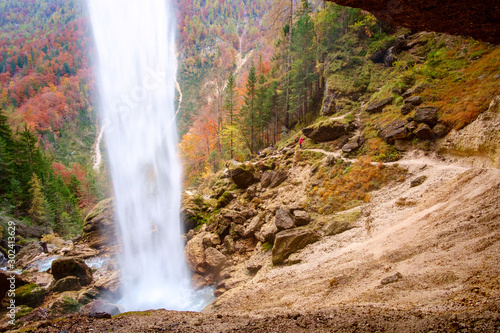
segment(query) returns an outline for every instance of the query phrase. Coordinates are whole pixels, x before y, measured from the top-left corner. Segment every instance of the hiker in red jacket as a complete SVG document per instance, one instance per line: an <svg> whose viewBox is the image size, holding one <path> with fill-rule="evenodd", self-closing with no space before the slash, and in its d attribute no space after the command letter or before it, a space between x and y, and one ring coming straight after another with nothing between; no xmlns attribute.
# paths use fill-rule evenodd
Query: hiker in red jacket
<svg viewBox="0 0 500 333"><path fill-rule="evenodd" d="M300 137L299 142L300 149L302 149L302 145L304 141L303 137Z"/></svg>

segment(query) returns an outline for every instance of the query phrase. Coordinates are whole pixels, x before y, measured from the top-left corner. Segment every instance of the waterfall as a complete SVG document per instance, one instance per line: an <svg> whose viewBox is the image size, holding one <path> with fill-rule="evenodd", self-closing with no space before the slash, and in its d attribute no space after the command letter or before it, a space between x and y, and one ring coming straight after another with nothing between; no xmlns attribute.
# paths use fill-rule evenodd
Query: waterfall
<svg viewBox="0 0 500 333"><path fill-rule="evenodd" d="M167 0L88 0L88 6L97 52L101 118L105 131L105 139L114 191L118 237L122 240L123 250L118 259L121 275L121 288L123 299L119 301L126 311L159 308L174 310L201 310L206 303L205 298L191 290L190 275L185 263L179 216L182 172L176 152L177 136L174 105L176 70L177 65L175 49L175 21Z"/></svg>

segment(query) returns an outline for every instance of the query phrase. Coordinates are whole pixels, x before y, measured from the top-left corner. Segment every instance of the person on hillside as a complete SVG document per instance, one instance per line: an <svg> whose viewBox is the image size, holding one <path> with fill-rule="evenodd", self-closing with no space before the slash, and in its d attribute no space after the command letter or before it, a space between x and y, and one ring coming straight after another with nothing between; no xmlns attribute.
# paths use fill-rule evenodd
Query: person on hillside
<svg viewBox="0 0 500 333"><path fill-rule="evenodd" d="M299 145L300 149L302 149L302 145L304 141L303 137L300 137L299 141Z"/></svg>

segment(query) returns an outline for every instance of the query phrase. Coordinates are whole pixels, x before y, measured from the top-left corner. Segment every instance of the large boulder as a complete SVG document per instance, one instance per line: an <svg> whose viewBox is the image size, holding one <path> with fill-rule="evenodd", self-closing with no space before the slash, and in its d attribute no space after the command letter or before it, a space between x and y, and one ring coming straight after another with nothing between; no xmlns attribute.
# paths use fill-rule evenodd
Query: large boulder
<svg viewBox="0 0 500 333"><path fill-rule="evenodd" d="M206 257L205 256L205 248L203 244L203 239L198 234L186 243L185 250L185 255L186 261L191 270L198 273L203 274L207 272L205 264Z"/></svg>
<svg viewBox="0 0 500 333"><path fill-rule="evenodd" d="M398 119L385 126L380 132L379 130L378 136L385 141L389 143L393 143L397 139L402 139L406 138L408 133L406 127L404 127L408 124L408 120Z"/></svg>
<svg viewBox="0 0 500 333"><path fill-rule="evenodd" d="M199 221L203 218L201 217L202 209L198 204L197 201L200 197L188 190L187 190L182 193L181 200L181 207L180 218L184 227L184 231L187 232L192 229L198 226Z"/></svg>
<svg viewBox="0 0 500 333"><path fill-rule="evenodd" d="M31 283L17 288L15 291L15 302L17 306L22 305L26 305L32 307L36 307L40 305L43 301L47 293L47 290L35 284Z"/></svg>
<svg viewBox="0 0 500 333"><path fill-rule="evenodd" d="M240 188L247 188L256 181L256 180L252 171L251 166L244 164L233 164L229 170L230 176L234 183Z"/></svg>
<svg viewBox="0 0 500 333"><path fill-rule="evenodd" d="M327 120L312 125L301 130L306 137L311 139L316 142L323 142L332 141L350 133L354 128L352 125L344 123L334 120Z"/></svg>
<svg viewBox="0 0 500 333"><path fill-rule="evenodd" d="M97 249L101 249L107 245L112 245L116 244L114 217L114 207L113 200L109 198L99 202L85 218L84 221L84 226L82 236L82 240L92 248Z"/></svg>
<svg viewBox="0 0 500 333"><path fill-rule="evenodd" d="M437 124L438 120L437 112L437 108L432 106L425 106L423 107L419 107L415 113L414 120L420 123L424 123L432 127L433 126Z"/></svg>
<svg viewBox="0 0 500 333"><path fill-rule="evenodd" d="M281 170L275 171L270 170L265 172L264 173L261 178L261 184L263 188L269 187L273 188L279 186L282 182L286 180L288 176L287 172L285 170Z"/></svg>
<svg viewBox="0 0 500 333"><path fill-rule="evenodd" d="M56 281L62 279L66 277L71 276L77 277L79 282L81 286L86 286L92 283L92 272L89 266L87 266L83 259L77 258L59 258L52 262L51 271L53 276Z"/></svg>
<svg viewBox="0 0 500 333"><path fill-rule="evenodd" d="M375 113L379 113L388 105L392 104L392 97L388 97L390 98L386 98L379 101L374 102L368 105L367 109L366 107L366 112L370 113L371 114Z"/></svg>
<svg viewBox="0 0 500 333"><path fill-rule="evenodd" d="M278 209L275 215L275 224L277 228L279 231L289 229L295 227L295 221L289 213L288 210L280 209Z"/></svg>
<svg viewBox="0 0 500 333"><path fill-rule="evenodd" d="M214 248L207 248L205 251L206 262L207 266L212 270L210 271L216 272L218 273L226 264L227 259L226 256L216 249Z"/></svg>
<svg viewBox="0 0 500 333"><path fill-rule="evenodd" d="M308 245L317 242L320 238L319 234L312 230L303 228L296 228L294 229L286 230L282 231L277 234L275 239L274 244L272 251L272 259L273 265L277 265L281 264L292 254L304 248Z"/></svg>

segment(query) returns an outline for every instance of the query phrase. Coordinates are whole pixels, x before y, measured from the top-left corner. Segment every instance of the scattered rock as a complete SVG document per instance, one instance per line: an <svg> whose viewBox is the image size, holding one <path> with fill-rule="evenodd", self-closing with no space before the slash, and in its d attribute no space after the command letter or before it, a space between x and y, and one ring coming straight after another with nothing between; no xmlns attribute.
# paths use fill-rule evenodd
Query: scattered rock
<svg viewBox="0 0 500 333"><path fill-rule="evenodd" d="M295 225L298 226L304 226L310 223L311 219L310 215L306 211L300 210L294 210L293 212L293 216L295 220Z"/></svg>
<svg viewBox="0 0 500 333"><path fill-rule="evenodd" d="M326 236L331 236L339 234L344 232L353 228L352 224L345 221L339 221L333 220L335 221L331 221L324 226L322 230Z"/></svg>
<svg viewBox="0 0 500 333"><path fill-rule="evenodd" d="M243 224L246 222L246 218L236 211L229 210L224 212L223 213L223 217L234 223L239 224Z"/></svg>
<svg viewBox="0 0 500 333"><path fill-rule="evenodd" d="M269 184L270 188L274 188L278 186L286 180L288 176L288 173L284 170L279 170L274 173L270 186Z"/></svg>
<svg viewBox="0 0 500 333"><path fill-rule="evenodd" d="M421 84L413 88L411 88L404 92L401 96L404 98L410 97L412 95L420 93L424 91L427 86L425 84Z"/></svg>
<svg viewBox="0 0 500 333"><path fill-rule="evenodd" d="M359 135L357 135L352 138L344 145L343 144L342 151L345 153L349 153L356 150L362 145L364 141L364 137Z"/></svg>
<svg viewBox="0 0 500 333"><path fill-rule="evenodd" d="M428 177L424 175L419 177L418 177L412 181L411 180L410 187L415 187L419 186L424 183L427 178Z"/></svg>
<svg viewBox="0 0 500 333"><path fill-rule="evenodd" d="M78 278L75 276L68 276L63 278L56 281L50 289L51 292L62 293L60 292L71 291L76 291L81 289L82 287L80 283Z"/></svg>
<svg viewBox="0 0 500 333"><path fill-rule="evenodd" d="M425 123L421 123L413 132L417 138L424 140L428 140L433 138L433 132L431 128L426 124Z"/></svg>
<svg viewBox="0 0 500 333"><path fill-rule="evenodd" d="M443 124L438 123L432 130L435 137L439 138L443 138L444 137L448 134L449 130L447 126Z"/></svg>
<svg viewBox="0 0 500 333"><path fill-rule="evenodd" d="M120 289L120 275L119 271L113 271L113 272L109 274L109 273L103 276L99 279L96 282L94 286L97 288L100 293L108 294L112 296L112 297L116 297L119 295Z"/></svg>
<svg viewBox="0 0 500 333"><path fill-rule="evenodd" d="M204 234L202 239L204 247L213 247L220 244L221 243L220 239L218 235L214 233L206 233L208 234Z"/></svg>
<svg viewBox="0 0 500 333"><path fill-rule="evenodd" d="M287 210L282 209L278 209L278 210L275 215L275 224L277 228L279 231L292 228L295 226L295 222L293 218L292 218Z"/></svg>
<svg viewBox="0 0 500 333"><path fill-rule="evenodd" d="M340 122L335 120L327 120L302 129L303 134L310 139L316 142L323 142L332 141L337 139L347 134L353 130L352 126Z"/></svg>
<svg viewBox="0 0 500 333"><path fill-rule="evenodd" d="M270 222L265 224L264 225L261 229L259 235L256 235L258 240L272 244L274 243L276 233L278 232L278 229L273 221Z"/></svg>
<svg viewBox="0 0 500 333"><path fill-rule="evenodd" d="M77 258L59 258L52 262L51 271L53 276L56 281L69 276L73 276L77 277L81 286L86 286L92 283L92 273L91 269L87 266L83 259Z"/></svg>
<svg viewBox="0 0 500 333"><path fill-rule="evenodd" d="M385 278L381 280L381 285L386 285L392 283L394 283L403 278L402 274L398 272L398 273L395 274L391 276Z"/></svg>
<svg viewBox="0 0 500 333"><path fill-rule="evenodd" d="M267 258L267 254L261 251L260 246L257 246L254 252L248 262L246 267L248 271L252 274L256 274L264 265Z"/></svg>
<svg viewBox="0 0 500 333"><path fill-rule="evenodd" d="M276 237L272 251L272 261L274 265L278 265L283 263L291 254L296 252L302 249L308 245L317 242L320 238L319 234L312 230L303 228L293 228L295 229L286 230L279 232Z"/></svg>
<svg viewBox="0 0 500 333"><path fill-rule="evenodd" d="M36 307L40 305L47 294L47 290L35 284L28 284L18 287L15 291L15 300L17 306L22 305L26 305L32 307Z"/></svg>
<svg viewBox="0 0 500 333"><path fill-rule="evenodd" d="M405 105L408 104L412 105L417 106L423 103L423 101L421 97L419 96L412 96L404 100Z"/></svg>
<svg viewBox="0 0 500 333"><path fill-rule="evenodd" d="M245 237L249 237L254 236L255 233L260 230L264 222L264 220L262 216L261 215L257 215L252 219L250 223L246 228L243 236Z"/></svg>
<svg viewBox="0 0 500 333"><path fill-rule="evenodd" d="M392 104L392 97L388 97L390 98L386 98L380 101L377 101L372 103L366 108L366 112L370 113L371 114L375 113L379 113L388 105Z"/></svg>
<svg viewBox="0 0 500 333"><path fill-rule="evenodd" d="M4 298L6 294L11 288L11 284L15 287L19 288L20 287L25 285L29 283L22 278L21 278L19 274L11 272L0 270L0 301Z"/></svg>
<svg viewBox="0 0 500 333"><path fill-rule="evenodd" d="M224 240L224 245L228 254L233 254L235 251L235 245L233 237L229 235L227 235Z"/></svg>
<svg viewBox="0 0 500 333"><path fill-rule="evenodd" d="M401 113L402 115L406 115L410 113L415 109L415 105L411 104L404 104L401 108Z"/></svg>
<svg viewBox="0 0 500 333"><path fill-rule="evenodd" d="M405 126L407 130L408 133L412 133L417 129L419 124L415 121L412 121L410 122L406 125Z"/></svg>
<svg viewBox="0 0 500 333"><path fill-rule="evenodd" d="M425 123L430 126L433 126L437 124L438 120L437 112L437 108L432 106L426 106L422 107L419 107L416 112L414 118L414 120L420 123Z"/></svg>
<svg viewBox="0 0 500 333"><path fill-rule="evenodd" d="M388 143L392 143L394 140L399 139L403 139L407 137L407 130L405 126L408 124L407 120L399 119L397 119L389 124L380 131L379 130L378 136Z"/></svg>

